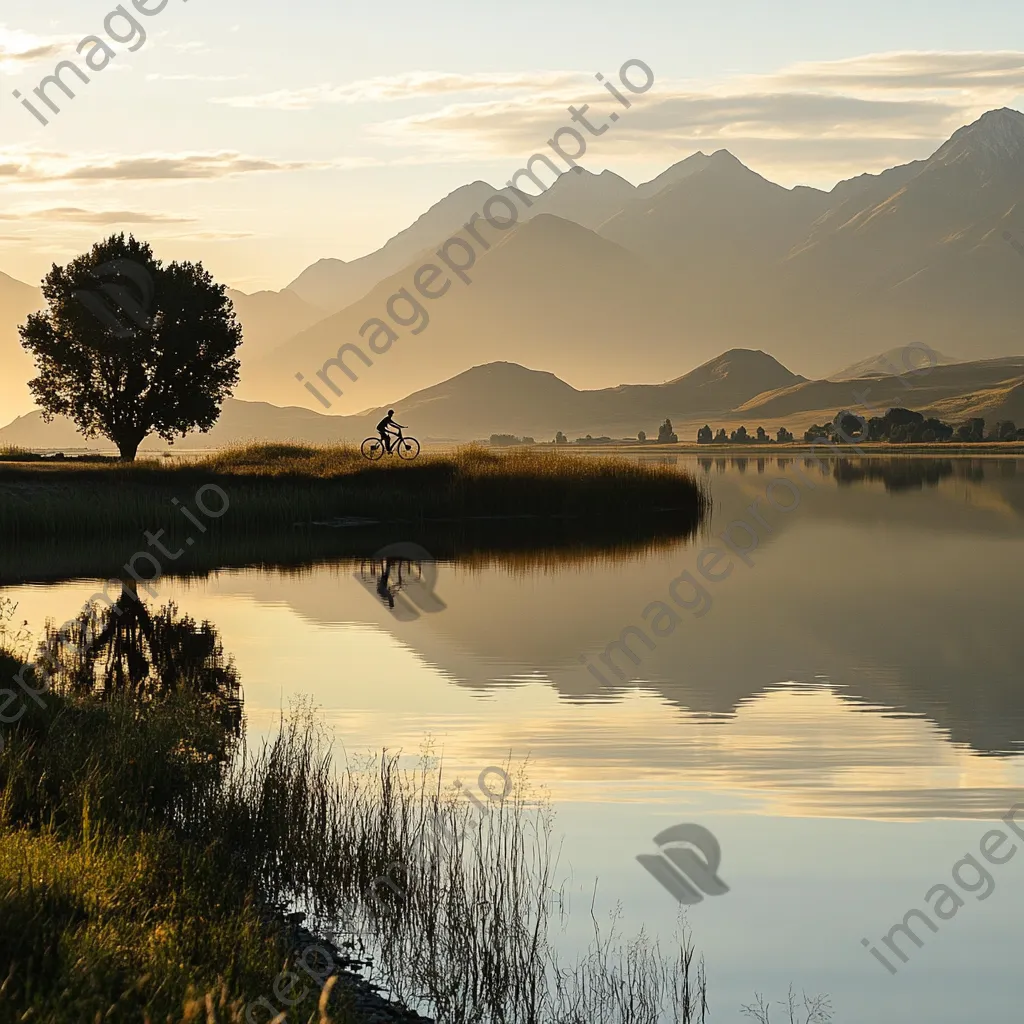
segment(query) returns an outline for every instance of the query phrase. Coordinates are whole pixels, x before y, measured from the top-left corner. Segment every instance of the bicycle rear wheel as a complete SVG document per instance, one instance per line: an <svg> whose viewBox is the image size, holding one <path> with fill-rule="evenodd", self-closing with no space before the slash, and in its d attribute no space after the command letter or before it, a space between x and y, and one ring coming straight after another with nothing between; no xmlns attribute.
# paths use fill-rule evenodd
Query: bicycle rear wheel
<svg viewBox="0 0 1024 1024"><path fill-rule="evenodd" d="M369 460L374 461L379 460L383 455L385 450L383 442L379 438L369 437L362 442L361 451L363 456Z"/></svg>
<svg viewBox="0 0 1024 1024"><path fill-rule="evenodd" d="M420 453L420 444L416 438L407 437L397 443L399 457L405 460L414 460Z"/></svg>

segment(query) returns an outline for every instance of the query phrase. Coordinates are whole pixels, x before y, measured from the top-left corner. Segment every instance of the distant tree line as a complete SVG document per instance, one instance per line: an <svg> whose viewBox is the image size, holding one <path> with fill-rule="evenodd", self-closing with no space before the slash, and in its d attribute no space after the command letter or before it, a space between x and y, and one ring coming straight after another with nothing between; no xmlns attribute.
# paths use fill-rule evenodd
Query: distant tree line
<svg viewBox="0 0 1024 1024"><path fill-rule="evenodd" d="M512 434L491 434L488 442L493 446L532 445L536 443L534 437L524 436L520 437Z"/></svg>
<svg viewBox="0 0 1024 1024"><path fill-rule="evenodd" d="M706 424L697 431L697 444L760 444L789 443L794 440L794 435L784 427L779 428L775 438L770 437L763 427L757 427L754 435L749 434L745 426L741 426L729 433L723 428L719 428L717 432L713 434L712 428Z"/></svg>
<svg viewBox="0 0 1024 1024"><path fill-rule="evenodd" d="M921 413L903 408L894 408L887 411L884 416L865 418L841 409L829 424L813 424L804 434L804 441L826 440L838 443L850 442L927 443L956 441L960 443L973 443L1024 440L1024 429L1018 429L1013 421L1007 420L998 421L986 435L984 418L972 418L957 426L942 421L936 418L927 418Z"/></svg>
<svg viewBox="0 0 1024 1024"><path fill-rule="evenodd" d="M637 440L641 443L650 443L669 444L678 442L678 436L673 430L671 420L667 418L659 427L657 441L650 441L646 432L642 430L637 434ZM609 436L596 437L588 434L584 437L577 437L573 443L580 445L596 445L612 443L617 440ZM569 440L562 431L557 431L553 443L557 445L568 444ZM623 441L629 441L629 438L624 438Z"/></svg>
<svg viewBox="0 0 1024 1024"><path fill-rule="evenodd" d="M865 442L916 443L949 442L971 443L1024 440L1024 428L1018 429L1012 420L1000 420L986 434L984 418L973 418L955 427L936 418L927 418L921 413L903 408L892 408L882 416L866 418L842 409L827 424L813 424L803 435L804 442L827 441L836 443ZM697 431L697 444L782 444L794 442L794 435L784 427L779 428L774 439L762 427L758 427L755 434L750 435L744 425L729 433L722 427L715 432L707 423Z"/></svg>
<svg viewBox="0 0 1024 1024"><path fill-rule="evenodd" d="M862 442L923 443L957 441L963 443L1024 440L1024 428L1018 429L1012 420L1000 420L986 435L984 418L973 418L956 426L905 408L891 408L882 416L868 419L847 410L841 410L827 424L815 424L803 433L803 442L828 441L839 443ZM752 435L743 425L729 432L724 428L714 429L706 423L697 431L696 440L700 445L765 445L794 443L794 434L785 427L779 427L773 437L760 425ZM675 444L679 439L669 418L659 425L656 441L643 430L638 431L637 440L641 443ZM608 436L594 437L589 434L572 442L559 430L554 439L555 444L608 444L616 440ZM533 438L519 438L512 435L491 435L491 444L533 444Z"/></svg>
<svg viewBox="0 0 1024 1024"><path fill-rule="evenodd" d="M670 418L668 418L658 427L658 434L656 442L652 441L651 443L666 444L678 443L678 435L674 432ZM637 438L640 443L647 443L649 439L647 433L642 430L638 433Z"/></svg>

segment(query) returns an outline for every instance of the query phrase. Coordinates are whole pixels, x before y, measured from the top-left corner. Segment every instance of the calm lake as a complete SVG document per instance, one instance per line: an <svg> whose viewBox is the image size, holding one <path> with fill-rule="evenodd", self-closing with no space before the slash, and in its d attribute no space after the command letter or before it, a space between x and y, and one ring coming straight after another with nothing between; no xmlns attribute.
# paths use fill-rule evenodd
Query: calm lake
<svg viewBox="0 0 1024 1024"><path fill-rule="evenodd" d="M620 907L620 932L672 936L680 905L635 858L658 852L653 836L672 825L692 823L710 831L721 845L719 876L729 890L688 907L687 921L706 964L713 1020L736 1021L756 991L778 1000L789 988L830 994L838 1022L961 1024L968 1020L1012 1020L1019 1015L1020 923L1024 918L1024 852L995 864L981 855L985 835L997 827L1024 846L1024 806L1017 835L999 821L1024 795L1024 639L1019 582L1024 574L1024 459L852 459L820 470L791 460L678 458L678 465L707 480L715 511L696 538L637 551L430 563L388 603L368 562L346 560L285 570L227 569L196 578L163 577L156 598L215 625L242 678L249 734L269 734L297 695L310 697L335 736L340 755L401 748L413 763L428 743L445 761L445 775L475 791L481 770L512 760L552 802L573 934L587 930L595 878L599 918ZM97 589L93 579L0 587L37 635L47 617L62 623ZM927 911L936 931L912 919L921 947L897 934L905 963L882 940L912 907ZM937 885L950 886L942 920L924 898ZM863 946L863 938L887 957L895 975ZM629 655L612 647L629 627Z"/></svg>

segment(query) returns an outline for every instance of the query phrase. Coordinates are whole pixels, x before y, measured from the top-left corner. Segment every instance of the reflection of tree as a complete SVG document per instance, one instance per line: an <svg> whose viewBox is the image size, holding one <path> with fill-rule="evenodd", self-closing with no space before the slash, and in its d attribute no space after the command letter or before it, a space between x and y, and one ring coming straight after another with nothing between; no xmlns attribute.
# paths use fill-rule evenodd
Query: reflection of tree
<svg viewBox="0 0 1024 1024"><path fill-rule="evenodd" d="M892 492L911 490L921 490L925 486L934 487L943 479L952 476L954 471L952 461L947 459L916 459L884 458L880 459L861 459L857 460L841 459L835 461L833 470L835 478L840 485L848 485L866 480L883 482L886 490Z"/></svg>
<svg viewBox="0 0 1024 1024"><path fill-rule="evenodd" d="M216 628L206 620L199 625L189 615L180 616L175 602L170 602L153 614L139 597L134 581L125 580L117 602L107 607L95 602L85 607L76 619L59 630L49 625L40 649L40 664L50 676L50 686L59 692L104 696L122 693L145 701L184 692L202 696L216 710L225 726L238 733L241 726L240 685L234 663L225 657Z"/></svg>

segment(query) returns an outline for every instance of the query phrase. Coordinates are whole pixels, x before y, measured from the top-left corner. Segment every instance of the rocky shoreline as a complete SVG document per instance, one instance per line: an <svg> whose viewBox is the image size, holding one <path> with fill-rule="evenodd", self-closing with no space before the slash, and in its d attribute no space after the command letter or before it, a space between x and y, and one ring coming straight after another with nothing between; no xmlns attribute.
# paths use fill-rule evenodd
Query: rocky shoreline
<svg viewBox="0 0 1024 1024"><path fill-rule="evenodd" d="M285 908L268 908L266 915L282 932L288 947L297 957L296 971L304 971L322 990L331 979L335 979L329 995L328 1014L332 1008L343 1011L345 1024L436 1024L433 1020L381 995L381 990L363 977L360 972L369 964L353 952L350 943L348 949L339 948L333 941L314 934L304 925L305 915L301 913L288 913ZM272 1007L280 1013L287 1011L287 1000L282 998L276 983L274 994L279 996L278 1004L268 997L256 1002L266 1010Z"/></svg>

